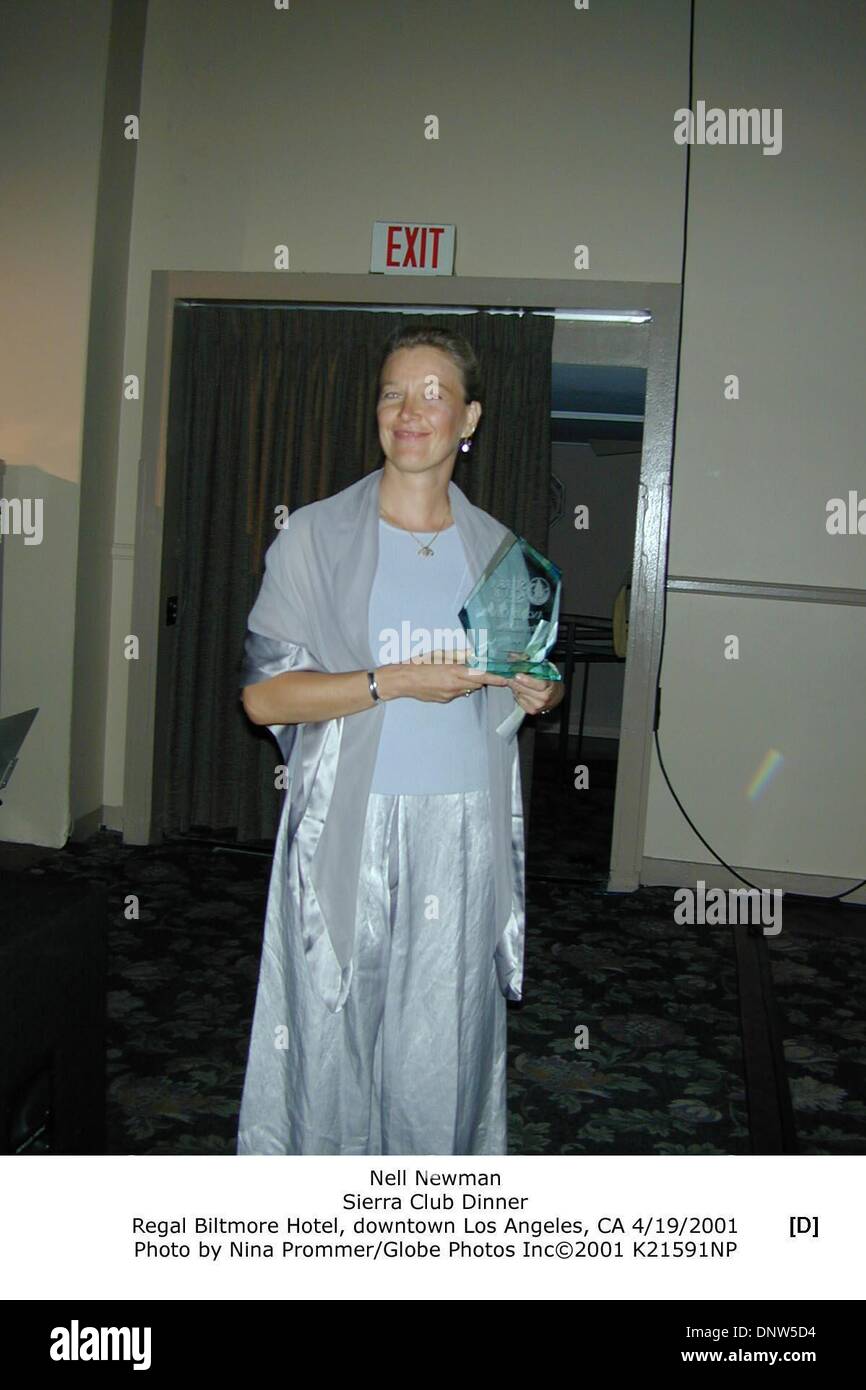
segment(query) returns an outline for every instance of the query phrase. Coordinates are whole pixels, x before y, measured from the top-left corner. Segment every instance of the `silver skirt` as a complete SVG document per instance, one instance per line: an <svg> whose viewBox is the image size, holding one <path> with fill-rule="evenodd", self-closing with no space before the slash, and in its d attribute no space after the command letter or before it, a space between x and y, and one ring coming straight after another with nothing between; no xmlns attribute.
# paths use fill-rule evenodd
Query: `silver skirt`
<svg viewBox="0 0 866 1390"><path fill-rule="evenodd" d="M366 813L350 989L342 1010L332 1013L315 986L301 931L300 894L311 892L298 836L287 848L287 817L281 818L270 885L260 975L238 1130L237 1154L473 1155L506 1153L506 1003L497 977L490 793L478 791L422 795L370 794Z"/></svg>

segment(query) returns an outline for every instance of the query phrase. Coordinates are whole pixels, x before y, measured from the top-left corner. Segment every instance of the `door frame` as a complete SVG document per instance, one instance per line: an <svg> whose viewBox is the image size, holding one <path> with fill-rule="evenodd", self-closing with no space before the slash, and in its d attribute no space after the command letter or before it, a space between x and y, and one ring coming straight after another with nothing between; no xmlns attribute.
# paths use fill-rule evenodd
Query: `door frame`
<svg viewBox="0 0 866 1390"><path fill-rule="evenodd" d="M381 276L325 273L153 271L151 280L135 541L131 630L139 636L139 660L130 663L125 744L123 839L128 844L150 844L158 837L153 824L154 761L160 638L166 594L162 593L164 522L175 501L167 471L167 439L174 307L177 300L195 300L401 306L542 309L649 312L646 339L646 401L633 561L627 649L608 891L631 891L640 885L664 608L681 289L680 283L453 277ZM619 342L629 328L618 325L611 327Z"/></svg>

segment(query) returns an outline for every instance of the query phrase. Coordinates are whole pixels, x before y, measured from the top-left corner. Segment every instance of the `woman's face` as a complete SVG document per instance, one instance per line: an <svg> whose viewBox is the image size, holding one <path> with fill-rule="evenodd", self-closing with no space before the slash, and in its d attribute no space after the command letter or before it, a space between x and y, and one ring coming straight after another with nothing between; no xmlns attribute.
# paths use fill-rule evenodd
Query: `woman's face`
<svg viewBox="0 0 866 1390"><path fill-rule="evenodd" d="M453 463L460 440L474 431L481 413L480 402L465 403L461 373L449 355L434 347L418 346L396 350L386 361L381 374L377 416L380 441L385 458L403 471L422 472L446 462Z"/></svg>

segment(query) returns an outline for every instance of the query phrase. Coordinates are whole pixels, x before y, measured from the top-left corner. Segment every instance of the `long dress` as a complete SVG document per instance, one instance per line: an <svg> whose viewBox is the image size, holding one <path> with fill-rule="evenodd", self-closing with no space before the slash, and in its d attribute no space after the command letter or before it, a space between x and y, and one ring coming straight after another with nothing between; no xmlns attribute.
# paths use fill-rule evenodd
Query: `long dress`
<svg viewBox="0 0 866 1390"><path fill-rule="evenodd" d="M303 837L290 838L287 816L281 817L270 884L263 953L238 1132L238 1154L504 1154L506 1150L506 1008L496 971L491 811L484 737L486 686L444 704L406 699L388 702L364 824L349 995L339 1013L327 1008L311 979L297 907L303 895L314 895ZM466 560L456 526L439 533L432 557L419 557L411 535L381 522L378 564L369 607L371 651L381 652L383 632L423 634L408 650L376 659L379 665L443 643L436 635L461 632L457 611L468 586Z"/></svg>

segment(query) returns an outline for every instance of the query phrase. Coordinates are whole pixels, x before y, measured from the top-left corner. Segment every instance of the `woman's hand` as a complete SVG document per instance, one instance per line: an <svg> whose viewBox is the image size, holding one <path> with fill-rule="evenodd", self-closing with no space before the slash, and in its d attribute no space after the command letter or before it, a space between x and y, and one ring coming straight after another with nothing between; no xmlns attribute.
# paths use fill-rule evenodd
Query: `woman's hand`
<svg viewBox="0 0 866 1390"><path fill-rule="evenodd" d="M530 715L534 715L551 710L563 700L565 691L564 681L544 681L527 674L521 673L505 682L511 687L516 702Z"/></svg>
<svg viewBox="0 0 866 1390"><path fill-rule="evenodd" d="M415 656L404 662L383 666L377 670L377 684L385 699L404 697L446 704L457 697L469 695L488 684L506 685L510 682L504 677L480 669L468 668L465 650L436 650Z"/></svg>

